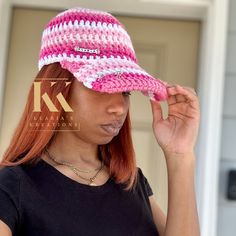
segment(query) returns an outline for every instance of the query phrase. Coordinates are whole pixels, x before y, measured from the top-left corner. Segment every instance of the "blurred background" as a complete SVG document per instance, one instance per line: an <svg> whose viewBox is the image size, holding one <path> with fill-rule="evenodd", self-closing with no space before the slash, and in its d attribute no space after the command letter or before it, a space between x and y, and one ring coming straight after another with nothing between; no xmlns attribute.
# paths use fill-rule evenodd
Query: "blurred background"
<svg viewBox="0 0 236 236"><path fill-rule="evenodd" d="M125 26L131 37L140 65L153 75L172 84L179 84L183 86L193 87L197 91L201 105L201 123L198 141L196 147L197 165L196 172L196 189L202 236L236 236L236 225L233 221L236 217L236 155L236 104L236 0L136 0L78 1L74 0L56 1L0 0L0 140L0 159L8 145L15 128L23 111L30 86L38 70L37 65L42 31L46 23L59 12L65 9L76 6L93 8L108 11L115 15ZM156 142L151 128L152 116L149 101L137 91L131 95L131 107L132 131L138 164L142 169L152 188L155 196L163 211L167 212L168 195L167 188L167 175L165 161L162 151ZM167 106L163 101L162 105L165 118L168 114Z"/></svg>

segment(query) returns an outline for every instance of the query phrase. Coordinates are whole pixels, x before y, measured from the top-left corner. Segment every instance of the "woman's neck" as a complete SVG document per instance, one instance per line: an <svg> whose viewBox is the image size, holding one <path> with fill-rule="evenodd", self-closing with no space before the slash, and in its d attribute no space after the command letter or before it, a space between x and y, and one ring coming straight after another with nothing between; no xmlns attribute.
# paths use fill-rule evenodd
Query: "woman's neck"
<svg viewBox="0 0 236 236"><path fill-rule="evenodd" d="M66 162L81 168L85 168L90 169L96 168L101 165L101 161L99 159L99 154L98 145L86 143L81 140L71 133L69 132L58 132L56 136L55 136L50 144L47 149L51 156L57 160L60 161Z"/></svg>

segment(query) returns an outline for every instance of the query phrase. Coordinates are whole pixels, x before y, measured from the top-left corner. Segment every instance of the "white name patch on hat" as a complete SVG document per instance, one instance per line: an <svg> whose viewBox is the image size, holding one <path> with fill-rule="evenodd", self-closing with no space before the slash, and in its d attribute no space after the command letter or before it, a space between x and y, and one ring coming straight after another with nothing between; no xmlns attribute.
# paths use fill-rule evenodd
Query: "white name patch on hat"
<svg viewBox="0 0 236 236"><path fill-rule="evenodd" d="M77 47L74 48L74 50L80 52L84 52L91 53L100 54L100 50L98 49L94 49L82 48L77 46Z"/></svg>

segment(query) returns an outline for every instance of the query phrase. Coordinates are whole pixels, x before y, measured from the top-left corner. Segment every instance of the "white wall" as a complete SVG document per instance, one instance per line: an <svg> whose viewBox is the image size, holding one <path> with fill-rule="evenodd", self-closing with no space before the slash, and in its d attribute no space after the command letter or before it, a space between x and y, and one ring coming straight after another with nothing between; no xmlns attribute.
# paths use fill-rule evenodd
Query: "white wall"
<svg viewBox="0 0 236 236"><path fill-rule="evenodd" d="M229 169L236 169L236 0L230 0L229 24L228 28L227 39L227 54L225 78L224 98L223 121L222 129L221 152L220 174L219 189L219 197L218 220L218 236L231 236L236 235L236 226L235 222L236 216L236 201L228 200L226 196L227 191L228 173Z"/></svg>

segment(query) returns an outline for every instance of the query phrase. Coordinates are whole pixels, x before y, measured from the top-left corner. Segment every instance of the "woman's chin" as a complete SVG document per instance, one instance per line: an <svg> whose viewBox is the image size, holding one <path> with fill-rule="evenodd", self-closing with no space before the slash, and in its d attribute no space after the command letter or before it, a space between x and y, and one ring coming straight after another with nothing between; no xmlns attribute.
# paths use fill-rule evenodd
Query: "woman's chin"
<svg viewBox="0 0 236 236"><path fill-rule="evenodd" d="M114 137L107 137L105 138L101 138L99 141L98 139L98 143L97 141L98 145L105 145L111 142Z"/></svg>

